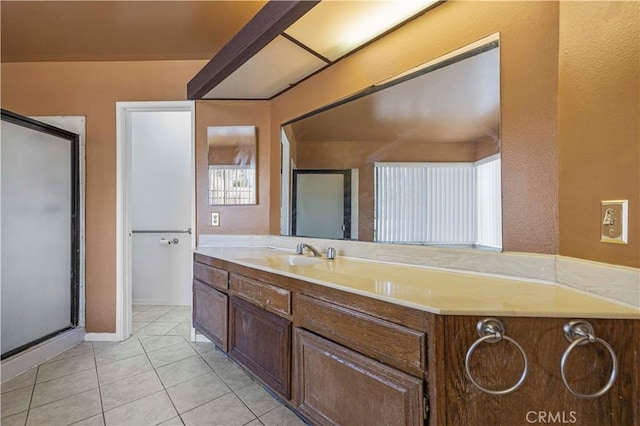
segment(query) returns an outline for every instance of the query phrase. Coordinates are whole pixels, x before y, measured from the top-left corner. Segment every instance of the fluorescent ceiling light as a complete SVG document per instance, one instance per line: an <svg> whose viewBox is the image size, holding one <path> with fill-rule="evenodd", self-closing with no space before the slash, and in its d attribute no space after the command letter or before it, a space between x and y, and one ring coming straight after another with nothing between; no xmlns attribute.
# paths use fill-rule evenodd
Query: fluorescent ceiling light
<svg viewBox="0 0 640 426"><path fill-rule="evenodd" d="M334 61L417 14L436 2L436 0L354 1L332 0L323 0L284 31L286 34L328 59Z"/></svg>
<svg viewBox="0 0 640 426"><path fill-rule="evenodd" d="M301 80L321 68L327 65L324 61L282 36L278 36L266 46L242 65L231 75L203 96L204 99L267 99Z"/></svg>

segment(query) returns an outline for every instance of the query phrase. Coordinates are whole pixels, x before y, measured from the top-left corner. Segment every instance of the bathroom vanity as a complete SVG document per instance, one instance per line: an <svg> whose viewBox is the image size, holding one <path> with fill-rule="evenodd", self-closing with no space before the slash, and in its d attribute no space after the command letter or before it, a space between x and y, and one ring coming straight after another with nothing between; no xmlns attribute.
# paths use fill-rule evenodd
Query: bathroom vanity
<svg viewBox="0 0 640 426"><path fill-rule="evenodd" d="M558 286L490 276L344 258L332 260L294 254L288 251L256 248L200 248L194 253L193 322L195 328L312 424L369 425L507 425L541 423L569 423L583 425L639 425L640 317L638 310ZM593 328L581 323L572 328L566 324L575 319L586 320ZM572 341L565 338L565 325Z"/></svg>

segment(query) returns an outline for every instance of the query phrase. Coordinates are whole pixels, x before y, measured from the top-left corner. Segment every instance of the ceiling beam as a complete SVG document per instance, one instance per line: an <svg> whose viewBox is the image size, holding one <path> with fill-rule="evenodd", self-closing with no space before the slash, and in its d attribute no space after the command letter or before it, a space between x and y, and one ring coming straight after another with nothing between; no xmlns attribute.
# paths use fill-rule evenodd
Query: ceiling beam
<svg viewBox="0 0 640 426"><path fill-rule="evenodd" d="M268 1L268 2L187 84L187 96L189 100L200 99L285 30L319 2L319 0L277 1Z"/></svg>

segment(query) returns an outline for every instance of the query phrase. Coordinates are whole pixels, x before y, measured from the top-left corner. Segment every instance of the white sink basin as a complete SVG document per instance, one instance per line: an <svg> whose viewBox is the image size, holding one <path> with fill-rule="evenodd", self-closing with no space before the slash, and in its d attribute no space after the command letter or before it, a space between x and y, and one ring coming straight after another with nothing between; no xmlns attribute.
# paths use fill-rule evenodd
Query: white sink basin
<svg viewBox="0 0 640 426"><path fill-rule="evenodd" d="M302 266L319 264L323 262L323 259L319 257L315 257L300 255L281 255L277 256L271 256L277 258L284 264L295 266Z"/></svg>

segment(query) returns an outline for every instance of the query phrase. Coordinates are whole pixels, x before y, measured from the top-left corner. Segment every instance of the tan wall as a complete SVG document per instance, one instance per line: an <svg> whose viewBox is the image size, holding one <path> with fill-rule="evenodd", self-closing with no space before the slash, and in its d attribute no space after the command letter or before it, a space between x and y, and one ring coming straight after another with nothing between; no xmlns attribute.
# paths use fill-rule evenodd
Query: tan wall
<svg viewBox="0 0 640 426"><path fill-rule="evenodd" d="M115 332L115 264L116 130L115 101L185 100L186 96L186 83L203 65L204 61L173 61L169 62L8 63L2 63L2 107L24 115L75 115L86 116L86 329L90 332Z"/></svg>
<svg viewBox="0 0 640 426"><path fill-rule="evenodd" d="M580 258L636 267L640 267L640 111L640 18L640 2L560 2L560 42L558 106L559 112L558 152L559 160L560 254ZM629 200L629 245L600 243L600 201L624 199Z"/></svg>
<svg viewBox="0 0 640 426"><path fill-rule="evenodd" d="M197 212L197 234L269 234L269 174L268 165L271 152L270 115L269 101L197 101L196 106L196 152ZM256 126L257 172L258 187L257 192L257 205L243 206L208 206L208 155L207 126ZM211 227L211 215L214 211L220 213L220 227ZM277 191L274 196L277 204L279 196ZM275 155L279 158L279 148Z"/></svg>
<svg viewBox="0 0 640 426"><path fill-rule="evenodd" d="M496 32L501 32L501 134L503 181L503 250L540 253L558 253L556 139L557 105L559 4L555 2L446 2L428 13L297 86L272 101L272 151L278 153L278 137L280 124L392 76ZM278 194L280 159L278 155L272 155L270 160L271 194ZM271 203L270 230L272 234L279 234L279 205L275 196Z"/></svg>

